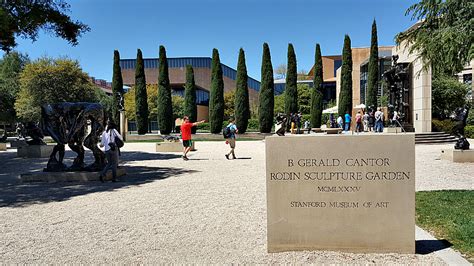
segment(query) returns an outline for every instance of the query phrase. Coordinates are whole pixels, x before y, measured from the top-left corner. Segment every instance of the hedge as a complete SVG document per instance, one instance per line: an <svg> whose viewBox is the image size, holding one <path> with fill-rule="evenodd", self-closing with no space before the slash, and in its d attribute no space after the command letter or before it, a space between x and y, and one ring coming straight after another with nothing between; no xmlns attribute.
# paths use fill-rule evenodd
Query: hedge
<svg viewBox="0 0 474 266"><path fill-rule="evenodd" d="M469 125L465 127L465 137L470 138L474 138L474 125Z"/></svg>
<svg viewBox="0 0 474 266"><path fill-rule="evenodd" d="M454 130L455 122L450 120L443 120L433 119L432 122L432 131L435 132L445 132L450 134L454 134Z"/></svg>

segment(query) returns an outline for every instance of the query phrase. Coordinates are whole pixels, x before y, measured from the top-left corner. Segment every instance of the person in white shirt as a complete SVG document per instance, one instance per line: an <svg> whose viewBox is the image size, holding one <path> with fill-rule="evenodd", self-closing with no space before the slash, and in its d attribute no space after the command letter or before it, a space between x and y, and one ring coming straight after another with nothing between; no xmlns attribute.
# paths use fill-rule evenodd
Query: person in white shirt
<svg viewBox="0 0 474 266"><path fill-rule="evenodd" d="M118 161L119 149L115 143L115 137L119 138L123 141L122 137L116 129L116 125L110 119L107 124L106 130L102 133L100 147L102 147L105 152L106 157L107 161L107 164L101 172L100 175L100 181L104 183L104 178L109 170L113 171L112 172L112 182L116 182L117 178L116 173L118 165Z"/></svg>
<svg viewBox="0 0 474 266"><path fill-rule="evenodd" d="M383 112L382 112L380 107L378 107L377 111L375 113L375 132L379 132L379 133L383 132L383 126L384 128L383 121Z"/></svg>

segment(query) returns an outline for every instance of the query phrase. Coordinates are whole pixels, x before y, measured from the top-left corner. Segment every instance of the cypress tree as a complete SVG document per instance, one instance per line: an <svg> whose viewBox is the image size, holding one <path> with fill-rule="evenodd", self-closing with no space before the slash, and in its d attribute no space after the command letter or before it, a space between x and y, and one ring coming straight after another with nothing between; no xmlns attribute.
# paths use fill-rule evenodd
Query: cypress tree
<svg viewBox="0 0 474 266"><path fill-rule="evenodd" d="M236 89L235 96L235 116L237 128L239 129L239 133L245 133L247 129L248 125L248 120L250 117L249 96L248 85L248 79L245 58L245 54L243 49L241 48L239 52L239 55L237 69Z"/></svg>
<svg viewBox="0 0 474 266"><path fill-rule="evenodd" d="M296 57L292 43L288 44L287 63L287 71L285 89L285 113L287 114L294 113L298 112L298 104L297 81L297 68Z"/></svg>
<svg viewBox="0 0 474 266"><path fill-rule="evenodd" d="M196 93L196 87L194 77L194 73L193 68L191 65L187 65L186 68L186 75L185 92L184 101L185 99L184 108L184 114L189 117L190 121L195 122L197 119ZM193 127L191 132L195 133L196 129L197 128Z"/></svg>
<svg viewBox="0 0 474 266"><path fill-rule="evenodd" d="M342 56L341 77L341 84L339 98L338 111L339 115L344 115L347 111L351 116L352 112L352 61L351 42L350 37L346 34L345 36Z"/></svg>
<svg viewBox="0 0 474 266"><path fill-rule="evenodd" d="M147 98L146 83L144 67L143 59L141 49L137 49L137 54L135 74L135 90L136 118L137 128L138 134L142 135L147 133L148 129L148 107Z"/></svg>
<svg viewBox="0 0 474 266"><path fill-rule="evenodd" d="M371 45L369 61L368 70L368 81L366 97L366 104L368 107L372 107L376 110L377 104L378 87L379 69L378 50L377 31L375 18L372 25L371 41Z"/></svg>
<svg viewBox="0 0 474 266"><path fill-rule="evenodd" d="M159 50L159 65L158 88L158 102L157 106L158 112L158 123L160 130L161 134L169 134L172 132L173 124L174 124L173 117L171 88L170 84L168 66L165 47L160 45Z"/></svg>
<svg viewBox="0 0 474 266"><path fill-rule="evenodd" d="M323 103L323 68L321 52L320 45L316 44L315 56L314 73L313 81L314 87L311 91L311 123L312 127L319 128L321 126Z"/></svg>
<svg viewBox="0 0 474 266"><path fill-rule="evenodd" d="M219 56L218 50L214 48L213 50L211 72L211 88L210 92L209 115L210 129L211 133L217 134L221 132L224 118L224 86L222 69Z"/></svg>
<svg viewBox="0 0 474 266"><path fill-rule="evenodd" d="M110 116L112 120L116 123L120 123L120 110L121 100L124 92L123 91L123 83L120 64L119 65L120 60L120 56L119 51L115 50L114 51L113 74L112 81L112 85L113 101L112 108L111 106L112 113Z"/></svg>
<svg viewBox="0 0 474 266"><path fill-rule="evenodd" d="M261 133L270 133L273 125L274 113L274 88L273 71L269 47L267 43L264 43L263 46L262 65L261 70L261 83L259 97L259 128Z"/></svg>

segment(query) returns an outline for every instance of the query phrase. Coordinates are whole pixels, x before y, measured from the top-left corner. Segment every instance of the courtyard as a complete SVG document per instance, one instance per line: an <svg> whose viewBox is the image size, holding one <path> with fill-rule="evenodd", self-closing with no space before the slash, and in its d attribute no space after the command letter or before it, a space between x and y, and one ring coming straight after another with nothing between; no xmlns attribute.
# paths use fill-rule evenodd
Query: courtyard
<svg viewBox="0 0 474 266"><path fill-rule="evenodd" d="M237 143L236 160L227 160L224 156L228 147L221 142L203 141L196 143L197 151L191 153L188 161L183 161L180 153L156 153L154 143L127 143L122 151L121 165L127 169L128 174L116 183L89 182L85 183L18 183L17 176L22 173L41 170L46 165L47 159L26 159L16 158L16 149L0 153L2 168L0 175L0 216L2 220L0 231L0 256L4 264L23 263L59 264L74 263L229 263L318 263L387 264L445 264L435 253L441 248L432 240L427 240L417 231L417 251L415 255L392 254L358 254L326 251L267 253L266 216L265 141L242 141ZM440 149L453 146L449 145L416 145L416 191L473 189L474 163L461 164L440 160ZM66 157L70 159L74 155L68 150Z"/></svg>

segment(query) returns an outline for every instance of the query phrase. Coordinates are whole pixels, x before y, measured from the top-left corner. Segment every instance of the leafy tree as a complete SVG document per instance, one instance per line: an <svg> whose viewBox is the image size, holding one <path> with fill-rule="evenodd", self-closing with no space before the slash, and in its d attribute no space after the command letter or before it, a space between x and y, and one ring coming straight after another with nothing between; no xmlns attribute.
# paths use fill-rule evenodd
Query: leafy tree
<svg viewBox="0 0 474 266"><path fill-rule="evenodd" d="M297 80L297 68L296 57L293 46L291 43L288 46L288 69L286 77L285 92L285 114L296 113L298 110L298 103Z"/></svg>
<svg viewBox="0 0 474 266"><path fill-rule="evenodd" d="M0 1L0 48L5 51L9 51L16 46L15 38L19 35L25 38L29 38L34 41L37 39L39 30L42 29L55 34L56 36L64 39L74 46L78 44L78 38L84 33L90 30L88 26L78 21L74 21L66 14L69 10L70 6L65 1L59 0L44 0L40 1Z"/></svg>
<svg viewBox="0 0 474 266"><path fill-rule="evenodd" d="M226 120L232 117L235 117L235 104L236 94L236 90L232 90L224 93L224 119L226 119ZM240 129L239 127L239 131L240 133Z"/></svg>
<svg viewBox="0 0 474 266"><path fill-rule="evenodd" d="M158 113L157 110L158 87L157 84L146 84L147 95L148 115L148 121L156 121ZM124 94L124 98L125 114L128 120L132 121L136 121L136 114L135 91L135 86L133 86L128 92Z"/></svg>
<svg viewBox="0 0 474 266"><path fill-rule="evenodd" d="M303 115L310 114L311 109L311 105L312 89L306 84L297 84L298 98L298 102L299 110Z"/></svg>
<svg viewBox="0 0 474 266"><path fill-rule="evenodd" d="M270 49L267 43L264 43L263 46L262 64L261 71L261 83L259 95L259 129L261 133L270 133L273 125L274 113L274 90L273 69L271 61Z"/></svg>
<svg viewBox="0 0 474 266"><path fill-rule="evenodd" d="M113 103L111 116L110 116L114 122L118 123L120 120L120 110L121 100L123 96L124 93L123 88L123 83L120 64L119 65L120 59L120 55L119 53L116 49L114 52L113 74L112 81L112 85Z"/></svg>
<svg viewBox="0 0 474 266"><path fill-rule="evenodd" d="M15 52L10 52L12 53L5 54L0 61L0 121L11 123L15 121L16 115L14 107L15 100L20 89L20 84L19 80L20 74L24 67L29 61L28 57L19 53Z"/></svg>
<svg viewBox="0 0 474 266"><path fill-rule="evenodd" d="M352 111L352 62L351 41L349 35L345 35L343 51L342 55L341 78L341 87L339 97L338 113L344 115L347 111L350 115Z"/></svg>
<svg viewBox="0 0 474 266"><path fill-rule="evenodd" d="M314 75L313 80L314 88L312 89L311 100L311 123L312 127L316 127L317 128L321 127L322 116L323 104L323 66L320 45L316 44L315 56Z"/></svg>
<svg viewBox="0 0 474 266"><path fill-rule="evenodd" d="M248 125L248 121L250 118L250 108L249 99L248 82L248 78L245 59L245 54L243 49L241 48L239 52L239 56L237 68L237 75L235 95L235 116L237 128L239 129L239 133L246 133Z"/></svg>
<svg viewBox="0 0 474 266"><path fill-rule="evenodd" d="M66 59L60 59L54 60L50 58L42 58L26 65L20 76L20 89L15 104L15 109L18 117L24 121L38 121L40 118L40 106L44 104L63 102L97 102L96 93L97 88L90 80L87 74L83 72L77 61Z"/></svg>
<svg viewBox="0 0 474 266"><path fill-rule="evenodd" d="M472 24L472 19L474 16L474 9L472 1L466 0L420 0L420 2L409 7L406 12L406 15L411 14L412 19L417 21L415 26L404 32L399 33L396 37L396 41L398 45L404 44L409 45L409 51L418 53L424 64L425 69L431 66L433 69L434 76L442 74L453 75L461 71L474 57L474 28Z"/></svg>
<svg viewBox="0 0 474 266"><path fill-rule="evenodd" d="M222 69L219 56L218 50L214 48L213 50L211 72L211 85L210 94L209 113L210 131L215 134L221 132L224 116L224 86Z"/></svg>
<svg viewBox="0 0 474 266"><path fill-rule="evenodd" d="M285 113L285 98L284 91L282 94L274 96L274 114L283 113Z"/></svg>
<svg viewBox="0 0 474 266"><path fill-rule="evenodd" d="M187 65L186 68L186 77L185 92L184 101L185 99L184 108L184 115L188 116L190 120L194 122L197 121L197 117L196 94L196 87L194 77L194 73L193 68L191 65ZM196 131L196 127L191 128L193 135Z"/></svg>
<svg viewBox="0 0 474 266"><path fill-rule="evenodd" d="M144 67L143 59L141 50L139 48L137 51L136 69L135 72L135 87L136 117L137 128L138 134L142 135L148 133L148 109L147 98L146 83Z"/></svg>
<svg viewBox="0 0 474 266"><path fill-rule="evenodd" d="M285 64L280 64L280 66L279 64L275 70L274 70L276 78L277 78L281 79L286 78L287 70L287 65Z"/></svg>
<svg viewBox="0 0 474 266"><path fill-rule="evenodd" d="M181 118L184 116L185 100L184 98L178 95L173 95L172 97L173 115L173 120L176 120L177 118Z"/></svg>
<svg viewBox="0 0 474 266"><path fill-rule="evenodd" d="M451 77L442 76L432 80L432 100L433 116L437 118L444 119L450 116L454 112L456 108L464 106L467 102L466 96L469 89L468 85L461 83L455 78Z"/></svg>
<svg viewBox="0 0 474 266"><path fill-rule="evenodd" d="M113 104L113 97L106 94L101 88L97 87L95 89L95 98L97 102L101 103L104 109L105 113L109 114L111 112Z"/></svg>
<svg viewBox="0 0 474 266"><path fill-rule="evenodd" d="M164 46L160 46L159 51L159 65L158 88L158 123L160 130L161 134L169 134L172 132L174 123L172 105L172 99L170 82L169 78L168 61L167 63L166 51Z"/></svg>
<svg viewBox="0 0 474 266"><path fill-rule="evenodd" d="M376 23L375 18L372 25L371 44L369 60L368 69L367 94L366 99L366 105L373 108L375 110L377 107L378 85L379 73L378 45L377 36L377 30Z"/></svg>

